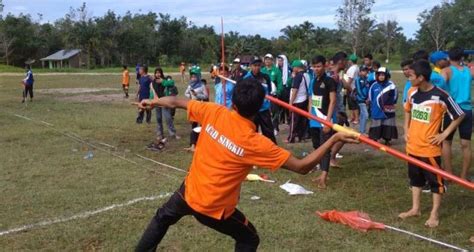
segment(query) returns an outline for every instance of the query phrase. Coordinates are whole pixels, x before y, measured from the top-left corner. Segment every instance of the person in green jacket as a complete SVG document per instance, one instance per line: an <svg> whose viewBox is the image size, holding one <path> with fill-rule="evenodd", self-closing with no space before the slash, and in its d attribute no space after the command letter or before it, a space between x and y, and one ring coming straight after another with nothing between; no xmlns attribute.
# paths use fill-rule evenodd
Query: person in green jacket
<svg viewBox="0 0 474 252"><path fill-rule="evenodd" d="M261 72L269 76L272 83L271 91L271 95L276 97L280 97L283 91L282 74L281 70L274 64L274 57L270 54L266 54L264 58L264 66L261 70ZM275 137L279 132L279 125L280 119L279 117L281 108L277 105L272 103L271 105L272 121Z"/></svg>

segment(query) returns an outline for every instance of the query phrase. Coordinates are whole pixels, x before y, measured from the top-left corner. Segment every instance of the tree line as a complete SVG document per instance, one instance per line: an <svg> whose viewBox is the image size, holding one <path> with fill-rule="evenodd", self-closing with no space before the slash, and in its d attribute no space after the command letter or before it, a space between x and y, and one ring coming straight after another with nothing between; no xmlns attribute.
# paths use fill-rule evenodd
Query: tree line
<svg viewBox="0 0 474 252"><path fill-rule="evenodd" d="M173 18L168 14L149 12L144 14L128 12L121 16L110 10L100 17L91 16L85 3L76 8L71 7L65 16L51 23L43 22L41 13L34 17L29 14L4 14L2 1L0 0L0 63L21 66L29 59L39 59L62 49L80 48L87 56L87 67L109 67L124 64L146 63L150 64L175 65L181 62L218 62L221 57L220 42L220 34L216 33L213 26L198 26L185 17ZM471 26L474 22L474 0L459 0L443 3L420 13L418 20L420 27L414 39L408 39L404 34L396 19L377 20L370 15L374 0L344 0L337 12L337 29L322 28L307 20L298 25L282 27L280 36L268 39L259 35L242 35L237 32L231 31L225 34L225 55L227 59L240 55L258 55L263 53L286 54L291 58L308 58L316 54L330 55L341 50L362 55L370 53L388 62L394 55L402 59L417 49L440 50L456 45L474 48L474 30Z"/></svg>

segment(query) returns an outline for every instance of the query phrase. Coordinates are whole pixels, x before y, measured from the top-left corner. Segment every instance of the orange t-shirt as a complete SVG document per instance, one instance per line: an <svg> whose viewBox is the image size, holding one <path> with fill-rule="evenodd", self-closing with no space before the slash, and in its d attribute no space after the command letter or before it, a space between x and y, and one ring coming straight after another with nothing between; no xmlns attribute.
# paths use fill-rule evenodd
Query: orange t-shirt
<svg viewBox="0 0 474 252"><path fill-rule="evenodd" d="M182 75L185 71L185 67L186 66L182 65L180 67L180 72Z"/></svg>
<svg viewBox="0 0 474 252"><path fill-rule="evenodd" d="M430 144L430 138L440 133L444 114L447 113L452 119L456 119L464 114L459 106L447 93L438 87L434 86L430 91L423 92L416 87L411 87L408 92L408 97L404 105L405 111L410 114L410 122L408 132L408 141L406 145L406 150L408 154L420 157L434 157L441 156L441 146Z"/></svg>
<svg viewBox="0 0 474 252"><path fill-rule="evenodd" d="M264 168L275 170L282 166L290 158L290 153L286 150L279 147L267 138L257 133L253 122L241 116L237 112L228 110L226 107L207 102L190 101L188 105L188 120L200 123L202 128L196 147L189 173L185 180L185 200L192 209L204 215L217 219L227 218L234 212L239 200L241 185L254 165Z"/></svg>
<svg viewBox="0 0 474 252"><path fill-rule="evenodd" d="M122 79L122 84L125 85L129 85L130 78L129 73L129 71L128 70L124 70L123 72Z"/></svg>

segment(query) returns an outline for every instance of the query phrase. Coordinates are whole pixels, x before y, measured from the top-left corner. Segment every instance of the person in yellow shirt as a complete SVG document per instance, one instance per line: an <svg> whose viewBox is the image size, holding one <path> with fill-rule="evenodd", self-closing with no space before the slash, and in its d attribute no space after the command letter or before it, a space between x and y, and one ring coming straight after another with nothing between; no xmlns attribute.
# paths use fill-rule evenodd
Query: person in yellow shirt
<svg viewBox="0 0 474 252"><path fill-rule="evenodd" d="M178 222L183 216L192 215L202 224L229 236L235 240L235 251L256 251L260 241L256 230L252 223L236 207L239 200L242 183L254 165L274 171L281 167L300 174L306 174L313 169L334 143L341 141L351 143L357 143L356 137L341 133L337 133L317 149L301 160L296 158L288 151L278 146L266 137L256 132L256 127L253 121L264 101L265 91L262 85L256 80L250 78L237 82L232 98L233 110L217 104L173 97L154 98L153 100L144 100L138 105L142 109L149 106L156 106L186 109L189 121L198 122L202 127L201 134L198 140L189 172L181 186L157 212L150 222L137 246L135 251L155 251L170 226Z"/></svg>
<svg viewBox="0 0 474 252"><path fill-rule="evenodd" d="M130 77L128 69L129 68L125 65L123 65L122 80L122 85L123 91L125 95L124 98L128 98L129 96L129 92Z"/></svg>

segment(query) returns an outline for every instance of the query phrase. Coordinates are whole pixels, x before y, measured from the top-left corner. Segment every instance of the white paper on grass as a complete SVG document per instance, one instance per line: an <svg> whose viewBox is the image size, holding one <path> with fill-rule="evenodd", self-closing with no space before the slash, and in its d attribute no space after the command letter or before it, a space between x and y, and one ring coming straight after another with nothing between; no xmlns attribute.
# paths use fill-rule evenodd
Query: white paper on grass
<svg viewBox="0 0 474 252"><path fill-rule="evenodd" d="M313 194L313 192L308 190L297 184L291 183L290 184L290 180L285 183L286 184L280 185L280 188L288 192L290 196L291 195L302 195Z"/></svg>

